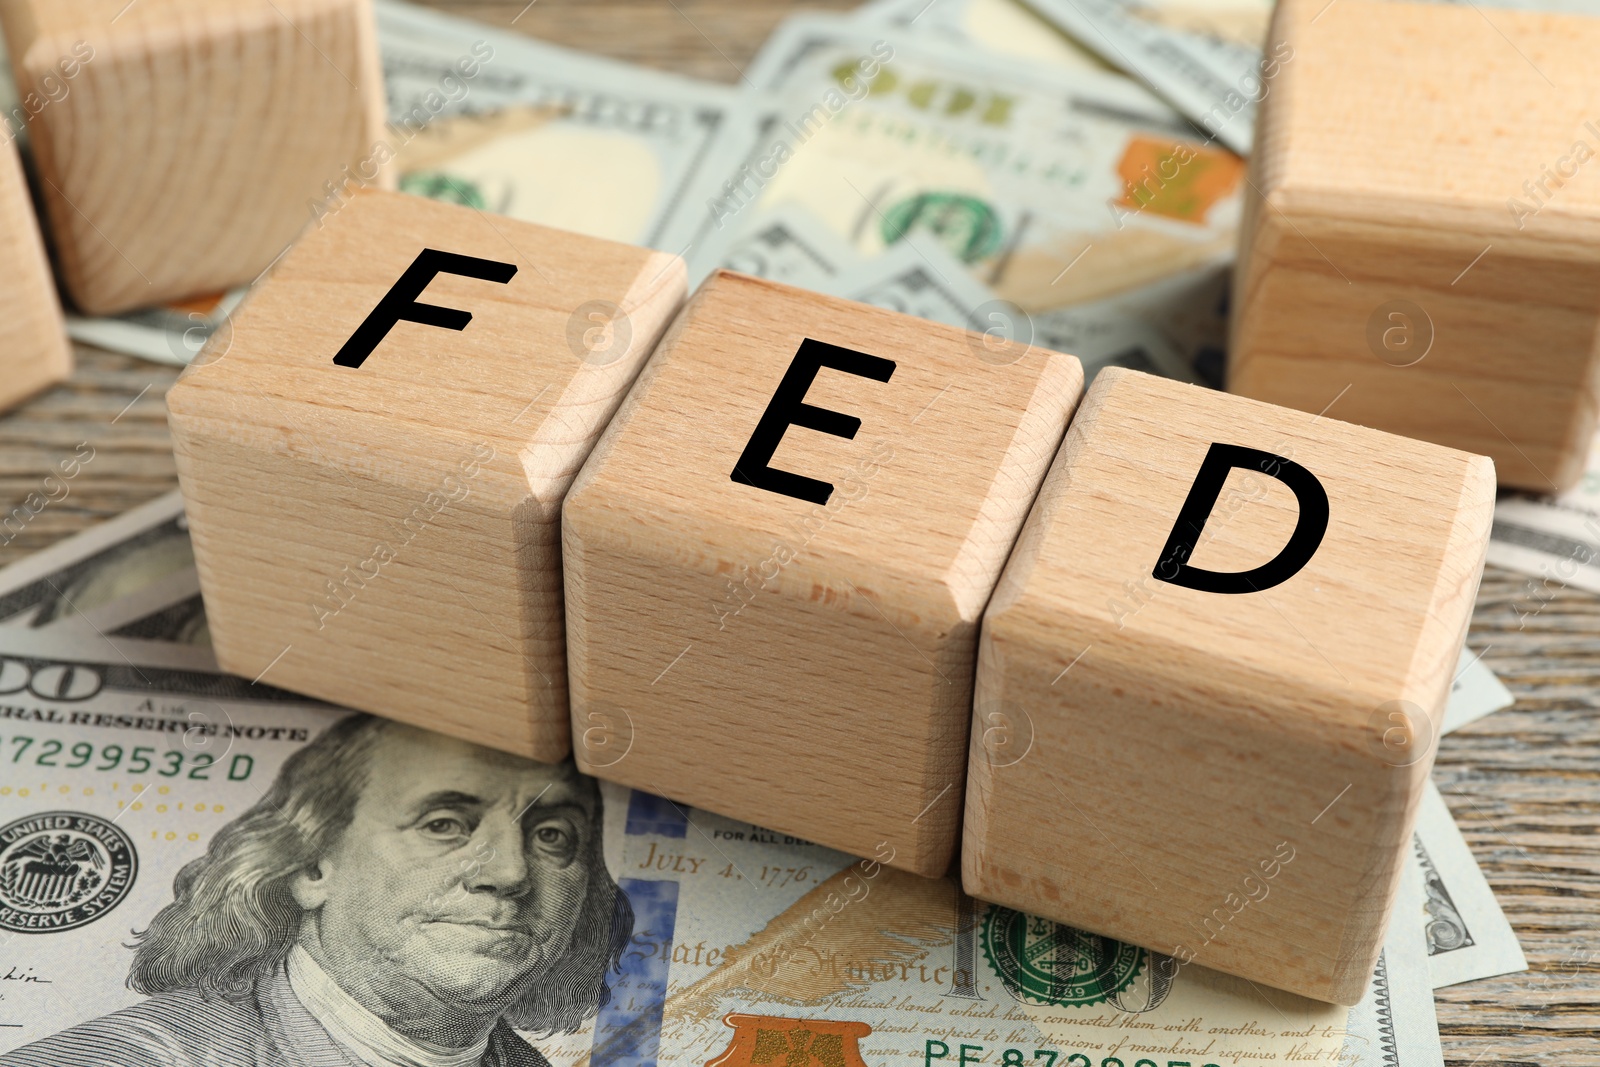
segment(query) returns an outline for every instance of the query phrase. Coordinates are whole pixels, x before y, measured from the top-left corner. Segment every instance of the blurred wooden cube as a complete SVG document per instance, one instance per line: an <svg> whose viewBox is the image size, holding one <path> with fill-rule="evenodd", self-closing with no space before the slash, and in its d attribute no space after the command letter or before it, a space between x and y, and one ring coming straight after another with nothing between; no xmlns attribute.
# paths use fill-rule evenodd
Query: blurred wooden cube
<svg viewBox="0 0 1600 1067"><path fill-rule="evenodd" d="M1237 275L1228 387L1239 394L1492 456L1501 485L1546 492L1573 485L1583 471L1600 401L1600 161L1600 85L1591 72L1600 44L1600 20L1587 17L1388 0L1283 0L1273 22L1268 51L1292 50L1261 106L1253 180Z"/></svg>
<svg viewBox="0 0 1600 1067"><path fill-rule="evenodd" d="M700 289L648 366L576 482L564 508L563 535L575 752L581 769L682 802L925 874L941 874L950 864L959 823L978 620L1081 391L1081 368L1073 358L729 272L718 272Z"/></svg>
<svg viewBox="0 0 1600 1067"><path fill-rule="evenodd" d="M334 192L372 181L381 174L384 101L371 0L0 0L0 20L23 101L64 287L81 311L101 316L248 283L273 262Z"/></svg>
<svg viewBox="0 0 1600 1067"><path fill-rule="evenodd" d="M1327 1001L1355 1004L1372 976L1483 564L1494 499L1493 466L1477 456L1129 371L1103 370L1084 401L984 618L975 704L963 852L964 887L972 896L1170 954L1180 966L1191 962Z"/></svg>
<svg viewBox="0 0 1600 1067"><path fill-rule="evenodd" d="M685 267L675 256L580 236L400 194L362 193L322 229L311 231L256 289L169 393L170 424L212 637L220 665L234 673L544 761L562 760L569 751L558 526L561 497L685 294Z"/></svg>
<svg viewBox="0 0 1600 1067"><path fill-rule="evenodd" d="M70 376L73 366L72 351L64 330L61 308L14 143L0 144L0 411L4 411Z"/></svg>

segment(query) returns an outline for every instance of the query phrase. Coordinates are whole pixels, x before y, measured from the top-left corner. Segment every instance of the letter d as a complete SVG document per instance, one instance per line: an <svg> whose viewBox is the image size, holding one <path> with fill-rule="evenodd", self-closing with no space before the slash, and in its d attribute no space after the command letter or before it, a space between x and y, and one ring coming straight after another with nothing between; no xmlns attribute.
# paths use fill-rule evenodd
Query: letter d
<svg viewBox="0 0 1600 1067"><path fill-rule="evenodd" d="M1283 583L1304 567L1319 547L1329 522L1329 502L1323 486L1307 469L1287 459L1264 451L1241 446L1212 443L1151 575L1160 581L1202 592L1237 594L1262 591ZM1283 482L1294 493L1299 505L1298 523L1287 544L1272 560L1248 571L1220 572L1196 567L1188 563L1200 540L1201 533L1219 497L1231 468L1255 468Z"/></svg>

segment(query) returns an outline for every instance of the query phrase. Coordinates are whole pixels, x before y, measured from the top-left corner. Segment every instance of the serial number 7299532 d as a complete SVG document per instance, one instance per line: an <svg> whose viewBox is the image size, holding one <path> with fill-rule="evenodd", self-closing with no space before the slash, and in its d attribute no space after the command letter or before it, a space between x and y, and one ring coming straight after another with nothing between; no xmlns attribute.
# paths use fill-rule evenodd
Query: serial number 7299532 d
<svg viewBox="0 0 1600 1067"><path fill-rule="evenodd" d="M145 746L126 747L119 744L95 745L85 740L69 746L60 740L46 739L41 743L29 736L13 735L5 743L11 747L10 763L62 769L86 769L107 773L115 771L135 775L150 773L167 778L186 777L193 780L211 781L213 773L230 781L247 780L253 769L253 756L239 752L221 761L210 753L195 753Z"/></svg>

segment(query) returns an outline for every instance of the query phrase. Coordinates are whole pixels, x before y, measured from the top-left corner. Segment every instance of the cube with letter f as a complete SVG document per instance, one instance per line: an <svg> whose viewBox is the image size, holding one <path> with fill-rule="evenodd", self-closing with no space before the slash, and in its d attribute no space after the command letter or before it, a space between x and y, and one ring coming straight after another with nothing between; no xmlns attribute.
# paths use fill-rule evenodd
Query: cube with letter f
<svg viewBox="0 0 1600 1067"><path fill-rule="evenodd" d="M562 513L575 750L581 769L680 801L925 874L942 874L951 861L959 821L978 620L1082 389L1076 359L736 274L719 273L702 287L656 352L575 484Z"/></svg>
<svg viewBox="0 0 1600 1067"><path fill-rule="evenodd" d="M686 271L675 256L561 232L412 196L363 193L288 253L170 392L168 402L178 467L214 646L221 665L234 673L537 759L559 761L570 751L558 531L562 496L684 296Z"/></svg>
<svg viewBox="0 0 1600 1067"><path fill-rule="evenodd" d="M964 887L973 896L1157 950L1167 972L1195 963L1327 1001L1355 1004L1371 979L1482 569L1494 500L1495 474L1488 458L1114 368L1100 374L1062 448L984 617L974 710L963 850Z"/></svg>

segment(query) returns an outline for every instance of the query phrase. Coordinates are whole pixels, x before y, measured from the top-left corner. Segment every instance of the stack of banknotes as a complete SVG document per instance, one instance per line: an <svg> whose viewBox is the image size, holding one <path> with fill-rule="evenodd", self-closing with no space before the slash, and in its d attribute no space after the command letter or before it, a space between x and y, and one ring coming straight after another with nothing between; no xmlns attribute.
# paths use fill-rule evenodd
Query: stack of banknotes
<svg viewBox="0 0 1600 1067"><path fill-rule="evenodd" d="M954 879L926 880L640 792L562 776L568 803L519 848L457 858L473 818L461 781L487 795L508 785L504 762L417 730L372 731L360 716L216 670L180 500L174 493L0 571L0 1064L548 1064L999 1067L1195 1067L1313 1062L1431 1067L1443 1064L1431 990L1526 968L1519 944L1437 790L1425 797L1400 902L1366 999L1353 1010L1323 1005L964 896ZM725 86L638 68L390 0L377 0L393 142L403 191L684 255L694 282L721 266L1079 355L1090 374L1112 364L1219 386L1224 362L1228 286L1243 189L1267 1L878 0L849 15L796 15ZM1598 590L1600 474L1566 499L1504 503L1496 560L1539 574L1563 561ZM239 295L70 325L78 339L155 359L187 363L237 306ZM1451 693L1445 733L1511 704L1506 688L1468 652ZM415 832L336 833L409 789L436 800ZM498 893L505 911L471 912L506 866L549 892Z"/></svg>

